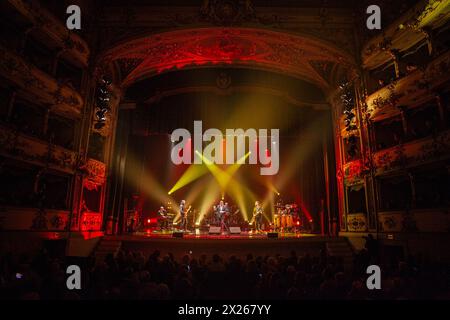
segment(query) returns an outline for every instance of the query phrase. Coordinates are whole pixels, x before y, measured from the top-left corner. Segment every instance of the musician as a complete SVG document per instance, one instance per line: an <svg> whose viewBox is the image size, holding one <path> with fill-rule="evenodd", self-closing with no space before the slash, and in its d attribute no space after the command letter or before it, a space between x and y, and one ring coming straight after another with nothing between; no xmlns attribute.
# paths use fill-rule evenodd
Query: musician
<svg viewBox="0 0 450 320"><path fill-rule="evenodd" d="M220 222L219 210L218 205L214 205L213 208L213 217L214 215L213 222L215 224L219 224Z"/></svg>
<svg viewBox="0 0 450 320"><path fill-rule="evenodd" d="M230 208L227 202L224 205L224 213L222 217L221 225L222 231L225 230L229 232L229 228L227 222L227 220L230 215Z"/></svg>
<svg viewBox="0 0 450 320"><path fill-rule="evenodd" d="M255 225L255 229L257 232L261 232L262 231L261 227L262 223L263 209L259 201L256 201L255 203L255 207L254 207L252 220Z"/></svg>
<svg viewBox="0 0 450 320"><path fill-rule="evenodd" d="M164 207L162 205L158 211L160 231L169 229L169 225L168 220L167 211Z"/></svg>
<svg viewBox="0 0 450 320"><path fill-rule="evenodd" d="M185 200L181 200L181 202L179 208L180 217L181 217L179 229L181 229L184 231L186 231L187 223L187 213L186 204Z"/></svg>
<svg viewBox="0 0 450 320"><path fill-rule="evenodd" d="M221 231L222 233L225 229L228 230L228 228L225 223L225 219L227 214L227 210L229 210L225 204L223 200L222 199L219 203L218 208L218 222L220 223Z"/></svg>
<svg viewBox="0 0 450 320"><path fill-rule="evenodd" d="M279 231L281 228L281 224L282 216L284 213L285 205L284 205L282 200L281 197L279 197L275 205L275 212L273 216L273 228L275 231Z"/></svg>

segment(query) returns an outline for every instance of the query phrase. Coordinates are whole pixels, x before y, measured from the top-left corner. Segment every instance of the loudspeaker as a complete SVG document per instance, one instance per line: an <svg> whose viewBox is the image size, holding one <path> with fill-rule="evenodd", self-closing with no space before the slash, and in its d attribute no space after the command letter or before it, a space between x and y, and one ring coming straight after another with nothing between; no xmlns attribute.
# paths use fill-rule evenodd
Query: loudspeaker
<svg viewBox="0 0 450 320"><path fill-rule="evenodd" d="M221 228L216 226L210 226L209 230L209 234L220 234L221 232Z"/></svg>
<svg viewBox="0 0 450 320"><path fill-rule="evenodd" d="M239 227L231 227L229 228L230 234L241 234L241 228Z"/></svg>
<svg viewBox="0 0 450 320"><path fill-rule="evenodd" d="M278 233L276 232L268 232L267 235L268 238L278 238Z"/></svg>
<svg viewBox="0 0 450 320"><path fill-rule="evenodd" d="M173 232L172 235L174 238L183 238L184 234L183 232Z"/></svg>

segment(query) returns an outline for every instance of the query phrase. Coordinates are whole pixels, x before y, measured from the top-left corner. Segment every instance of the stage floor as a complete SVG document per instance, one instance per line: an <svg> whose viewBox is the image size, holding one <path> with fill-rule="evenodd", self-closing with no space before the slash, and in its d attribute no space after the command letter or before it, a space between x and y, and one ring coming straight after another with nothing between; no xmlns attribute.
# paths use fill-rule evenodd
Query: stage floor
<svg viewBox="0 0 450 320"><path fill-rule="evenodd" d="M183 232L183 238L192 239L264 239L268 238L267 232L263 232L257 233L253 232L243 231L239 234L221 233L223 234L209 234L207 230L202 231L198 229L194 231L189 231ZM132 237L153 238L173 238L173 231L168 231L148 230L144 232L138 232L128 235ZM315 237L318 235L314 234L287 232L278 232L276 237L280 239L283 238L296 238Z"/></svg>
<svg viewBox="0 0 450 320"><path fill-rule="evenodd" d="M149 254L156 250L160 251L163 254L171 253L178 257L187 254L194 256L218 254L224 257L233 255L244 256L250 253L254 255L289 255L291 251L295 251L299 254L311 253L312 254L318 254L320 250L325 249L327 241L339 241L338 238L333 238L312 234L290 233L279 233L277 238L268 238L267 233L256 234L244 232L238 235L212 235L207 232L193 233L185 233L182 238L173 237L171 232L141 232L128 235L112 236L105 237L105 240L117 241L121 241L121 248L125 250L138 251Z"/></svg>

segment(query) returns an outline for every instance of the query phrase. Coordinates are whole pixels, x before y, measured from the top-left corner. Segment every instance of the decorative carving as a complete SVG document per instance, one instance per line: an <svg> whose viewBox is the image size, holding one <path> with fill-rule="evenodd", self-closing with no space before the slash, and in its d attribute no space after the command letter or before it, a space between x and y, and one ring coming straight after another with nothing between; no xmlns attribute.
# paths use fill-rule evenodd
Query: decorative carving
<svg viewBox="0 0 450 320"><path fill-rule="evenodd" d="M438 87L450 78L448 71L450 68L450 53L447 53L434 60L423 70L418 69L404 77L395 81L372 94L366 100L367 110L370 114L372 119L376 118L378 115L398 111L396 106L419 105L421 101L425 101L434 95L433 89Z"/></svg>
<svg viewBox="0 0 450 320"><path fill-rule="evenodd" d="M386 150L380 151L374 154L374 163L377 173L382 173L382 172L396 169L411 165L437 160L450 156L450 131L446 131L438 135L425 139L418 140L413 142L393 147Z"/></svg>
<svg viewBox="0 0 450 320"><path fill-rule="evenodd" d="M251 0L204 0L202 6L200 10L200 14L201 20L210 22L216 25L224 26L237 25L245 21L249 21L255 18L255 11Z"/></svg>
<svg viewBox="0 0 450 320"><path fill-rule="evenodd" d="M216 83L218 88L223 90L229 88L231 84L231 76L225 72L220 72L216 80Z"/></svg>
<svg viewBox="0 0 450 320"><path fill-rule="evenodd" d="M367 229L367 222L366 215L364 214L349 214L347 217L347 226L349 231L355 232L359 232L366 231Z"/></svg>
<svg viewBox="0 0 450 320"><path fill-rule="evenodd" d="M400 232L402 229L402 217L400 213L398 213L386 214L384 213L379 215L379 220L380 230L384 231L385 232Z"/></svg>
<svg viewBox="0 0 450 320"><path fill-rule="evenodd" d="M345 180L344 180L346 185L351 185L359 182L363 179L364 175L367 171L364 167L362 162L361 160L358 160L347 163L344 167L344 172Z"/></svg>
<svg viewBox="0 0 450 320"><path fill-rule="evenodd" d="M139 59L143 60L127 77L123 82L125 86L152 74L175 68L180 69L187 66L195 65L218 64L248 65L254 67L267 68L307 79L317 84L323 88L328 88L330 84L319 73L320 67L325 72L329 72L333 66L339 64L344 68L351 69L353 58L333 46L312 38L298 36L266 30L245 28L210 28L207 33L200 29L173 31L131 41L117 47L107 52L104 58L104 62L113 62L125 59ZM310 61L318 68L317 70L311 66Z"/></svg>
<svg viewBox="0 0 450 320"><path fill-rule="evenodd" d="M102 185L105 183L106 177L106 168L105 164L97 160L92 159L88 159L85 169L87 173L87 176L85 180L90 180L88 181L97 185Z"/></svg>
<svg viewBox="0 0 450 320"><path fill-rule="evenodd" d="M142 64L143 59L135 59L131 58L129 59L121 59L117 60L118 66L119 66L121 79L125 79L141 62Z"/></svg>
<svg viewBox="0 0 450 320"><path fill-rule="evenodd" d="M310 64L314 69L323 79L329 83L330 82L330 78L334 64L328 61L309 61Z"/></svg>
<svg viewBox="0 0 450 320"><path fill-rule="evenodd" d="M15 84L26 89L37 98L40 103L45 104L52 105L55 112L69 115L73 117L80 116L83 105L83 101L80 95L73 89L65 85L60 84L54 79L37 68L28 64L20 57L1 46L0 47L0 74Z"/></svg>
<svg viewBox="0 0 450 320"><path fill-rule="evenodd" d="M81 220L80 225L81 231L86 231L101 230L102 224L102 215L99 213L88 212L84 212L81 217Z"/></svg>
<svg viewBox="0 0 450 320"><path fill-rule="evenodd" d="M44 7L40 5L39 1L35 0L7 0L10 4L33 24L35 28L39 28L51 38L59 42L65 51L66 51L75 58L87 67L90 53L87 43L83 40L75 33L67 30L67 27L55 17Z"/></svg>
<svg viewBox="0 0 450 320"><path fill-rule="evenodd" d="M439 26L445 24L448 19L448 3L444 0L430 0L426 1L421 1L404 14L395 22L389 25L382 34L371 39L366 45L362 55L363 64L367 69L372 69L382 65L387 62L391 58L387 50L393 47L401 52L403 52L429 36L422 30L430 29L434 29Z"/></svg>
<svg viewBox="0 0 450 320"><path fill-rule="evenodd" d="M46 216L46 213L44 209L39 209L36 213L36 214L32 221L32 225L30 228L33 230L47 230L48 228L48 220Z"/></svg>
<svg viewBox="0 0 450 320"><path fill-rule="evenodd" d="M0 154L11 156L25 161L36 162L46 167L48 166L57 168L64 171L72 171L75 169L76 161L76 156L75 152L64 149L64 148L29 137L16 131L11 131L10 129L0 126Z"/></svg>

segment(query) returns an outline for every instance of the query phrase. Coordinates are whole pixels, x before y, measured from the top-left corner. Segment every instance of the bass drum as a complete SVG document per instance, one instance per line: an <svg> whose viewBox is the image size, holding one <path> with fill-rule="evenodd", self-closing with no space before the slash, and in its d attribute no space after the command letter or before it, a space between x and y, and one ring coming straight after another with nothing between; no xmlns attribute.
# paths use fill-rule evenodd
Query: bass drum
<svg viewBox="0 0 450 320"><path fill-rule="evenodd" d="M286 216L286 228L292 229L294 225L293 220L293 216L289 214L287 215Z"/></svg>
<svg viewBox="0 0 450 320"><path fill-rule="evenodd" d="M276 214L274 216L274 227L275 229L279 229L281 226L280 215Z"/></svg>
<svg viewBox="0 0 450 320"><path fill-rule="evenodd" d="M289 215L285 214L282 214L281 219L281 228L284 229L287 227L287 216Z"/></svg>

